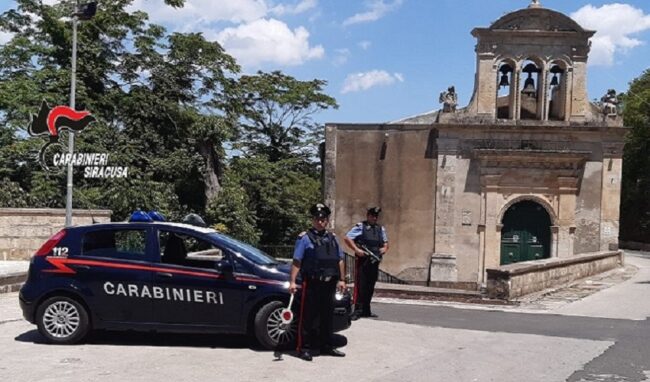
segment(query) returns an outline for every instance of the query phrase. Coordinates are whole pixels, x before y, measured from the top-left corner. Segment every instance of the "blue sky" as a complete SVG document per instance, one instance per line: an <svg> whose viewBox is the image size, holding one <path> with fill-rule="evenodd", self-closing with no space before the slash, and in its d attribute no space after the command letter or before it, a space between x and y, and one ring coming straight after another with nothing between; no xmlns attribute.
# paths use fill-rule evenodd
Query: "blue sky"
<svg viewBox="0 0 650 382"><path fill-rule="evenodd" d="M316 118L319 122L386 122L439 108L438 93L454 84L462 106L466 105L473 91L475 68L474 39L469 32L475 27L486 27L506 13L529 6L530 0L369 0L365 1L331 0L188 0L185 9L178 10L162 5L162 0L134 0L133 8L148 10L152 21L164 25L170 30L203 32L206 37L219 41L243 66L245 72L281 70L303 80L318 78L328 81L327 93L336 98L341 108L319 114ZM590 98L600 98L609 87L625 92L629 82L650 66L650 3L646 0L613 1L561 0L541 0L542 6L573 16L584 28L597 30L590 57L588 88ZM0 0L0 10L10 9L14 1ZM43 0L51 4L57 0Z"/></svg>

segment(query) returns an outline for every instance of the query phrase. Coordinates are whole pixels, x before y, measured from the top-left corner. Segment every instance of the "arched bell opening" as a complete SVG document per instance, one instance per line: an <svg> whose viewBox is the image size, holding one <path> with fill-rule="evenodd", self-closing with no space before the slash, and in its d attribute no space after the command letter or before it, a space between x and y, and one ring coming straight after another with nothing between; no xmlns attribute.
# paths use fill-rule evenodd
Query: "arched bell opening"
<svg viewBox="0 0 650 382"><path fill-rule="evenodd" d="M520 73L520 81L521 85L520 92L520 119L528 119L530 120L541 119L542 103L540 82L542 69L542 65L531 60L525 60Z"/></svg>
<svg viewBox="0 0 650 382"><path fill-rule="evenodd" d="M566 64L560 61L556 61L551 63L548 75L550 79L547 91L549 101L548 114L548 120L562 121L566 119L567 97L567 82L566 78L567 68Z"/></svg>
<svg viewBox="0 0 650 382"><path fill-rule="evenodd" d="M496 114L498 119L515 119L515 98L516 94L515 90L517 85L514 76L516 65L514 61L510 60L505 60L500 63L497 73L497 85Z"/></svg>

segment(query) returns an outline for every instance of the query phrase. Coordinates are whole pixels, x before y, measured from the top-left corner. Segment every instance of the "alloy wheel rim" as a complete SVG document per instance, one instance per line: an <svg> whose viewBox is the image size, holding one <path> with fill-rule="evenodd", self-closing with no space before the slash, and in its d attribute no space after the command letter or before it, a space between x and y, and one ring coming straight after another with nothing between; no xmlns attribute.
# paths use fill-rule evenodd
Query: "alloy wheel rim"
<svg viewBox="0 0 650 382"><path fill-rule="evenodd" d="M294 339L296 334L297 330L295 319L289 324L283 323L282 316L282 312L284 308L278 308L270 314L266 324L268 334L271 339L279 344L287 343Z"/></svg>
<svg viewBox="0 0 650 382"><path fill-rule="evenodd" d="M43 320L44 327L48 334L56 338L65 338L70 336L76 332L80 325L80 316L79 311L76 306L69 302L65 301L57 301L47 307L44 313Z"/></svg>

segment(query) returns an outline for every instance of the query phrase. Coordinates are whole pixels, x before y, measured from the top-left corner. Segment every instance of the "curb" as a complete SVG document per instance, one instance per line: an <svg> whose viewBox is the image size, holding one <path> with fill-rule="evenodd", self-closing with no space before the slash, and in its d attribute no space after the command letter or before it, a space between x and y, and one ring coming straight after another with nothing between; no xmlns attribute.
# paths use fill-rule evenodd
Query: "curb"
<svg viewBox="0 0 650 382"><path fill-rule="evenodd" d="M0 293L8 293L15 292L19 291L22 286L27 278L27 272L25 271L23 272L16 272L7 274L0 276Z"/></svg>

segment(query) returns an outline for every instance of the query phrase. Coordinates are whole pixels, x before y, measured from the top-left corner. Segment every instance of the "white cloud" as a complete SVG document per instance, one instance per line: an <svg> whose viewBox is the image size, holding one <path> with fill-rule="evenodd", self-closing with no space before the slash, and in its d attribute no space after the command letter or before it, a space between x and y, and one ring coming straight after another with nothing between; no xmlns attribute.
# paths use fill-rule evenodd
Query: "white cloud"
<svg viewBox="0 0 650 382"><path fill-rule="evenodd" d="M366 3L366 7L368 10L364 12L358 13L344 20L343 25L344 26L360 23L376 21L388 13L400 7L404 0L395 0L390 3L385 3L384 0L373 0Z"/></svg>
<svg viewBox="0 0 650 382"><path fill-rule="evenodd" d="M219 21L229 21L234 23L249 22L264 17L269 11L267 4L264 0L222 0L218 1L210 0L187 0L182 8L174 8L165 4L162 0L135 0L131 8L146 11L153 22L170 25L177 27L181 30L193 30L196 25L203 25Z"/></svg>
<svg viewBox="0 0 650 382"><path fill-rule="evenodd" d="M270 0L186 0L182 8L174 8L164 4L163 0L135 0L130 10L143 10L149 13L152 22L164 25L173 31L188 32L203 32L207 39L219 41L229 54L233 55L243 66L256 66L265 62L283 65L299 65L306 61L324 57L324 48L320 45L310 47L308 30L301 26L291 30L285 22L268 17L272 15L299 14L314 8L318 5L318 0L292 0L291 2L281 3ZM224 29L220 22L229 22L236 25Z"/></svg>
<svg viewBox="0 0 650 382"><path fill-rule="evenodd" d="M371 42L367 40L363 40L358 43L358 46L364 50L368 50L370 48L371 44Z"/></svg>
<svg viewBox="0 0 650 382"><path fill-rule="evenodd" d="M344 93L364 91L377 86L387 86L397 82L395 81L402 82L404 81L403 75L400 73L391 74L383 70L372 70L372 71L356 73L351 74L346 77L341 93L346 94Z"/></svg>
<svg viewBox="0 0 650 382"><path fill-rule="evenodd" d="M13 37L13 33L10 32L0 31L0 45L3 45L9 42Z"/></svg>
<svg viewBox="0 0 650 382"><path fill-rule="evenodd" d="M347 62L350 55L350 50L346 48L342 48L344 49L335 49L336 55L334 58L333 63L336 66L340 66L346 63Z"/></svg>
<svg viewBox="0 0 650 382"><path fill-rule="evenodd" d="M283 22L273 19L260 19L232 28L227 28L216 34L216 40L220 42L227 52L235 57L244 66L251 65L255 66L266 62L284 65L299 65L308 60L322 58L324 54L324 49L321 45L309 46L309 33L303 26L292 30Z"/></svg>
<svg viewBox="0 0 650 382"><path fill-rule="evenodd" d="M644 43L644 42L631 36L650 29L650 15L646 15L643 11L628 4L614 3L596 7L588 4L575 12L570 16L586 29L596 30L597 32L591 40L592 44L589 61L593 65L603 65L608 66L613 65L616 53L625 52Z"/></svg>
<svg viewBox="0 0 650 382"><path fill-rule="evenodd" d="M271 12L279 16L286 14L299 14L314 8L317 6L318 2L317 0L303 0L298 3L294 5L290 5L280 4L272 8Z"/></svg>

